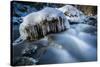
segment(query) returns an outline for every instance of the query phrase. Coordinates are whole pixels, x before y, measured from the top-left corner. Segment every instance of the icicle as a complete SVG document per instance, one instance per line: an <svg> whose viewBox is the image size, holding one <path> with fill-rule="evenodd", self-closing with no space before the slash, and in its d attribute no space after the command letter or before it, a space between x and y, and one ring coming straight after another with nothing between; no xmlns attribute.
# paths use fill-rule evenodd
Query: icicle
<svg viewBox="0 0 100 67"><path fill-rule="evenodd" d="M62 26L63 22L61 17L59 17L60 27L61 25L61 30L62 32L63 24Z"/></svg>
<svg viewBox="0 0 100 67"><path fill-rule="evenodd" d="M41 38L41 32L42 30L40 28L40 24L37 24L38 30L38 38Z"/></svg>
<svg viewBox="0 0 100 67"><path fill-rule="evenodd" d="M61 24L62 30L63 32L64 28L64 22L62 17L60 17Z"/></svg>
<svg viewBox="0 0 100 67"><path fill-rule="evenodd" d="M50 31L49 24L50 23L47 23L47 27L48 33Z"/></svg>
<svg viewBox="0 0 100 67"><path fill-rule="evenodd" d="M36 26L36 38L37 40L39 36L38 33L37 24Z"/></svg>
<svg viewBox="0 0 100 67"><path fill-rule="evenodd" d="M39 29L39 34L38 35L40 39L42 35L43 34L41 34L43 30L41 24L38 25Z"/></svg>
<svg viewBox="0 0 100 67"><path fill-rule="evenodd" d="M45 28L46 34L49 32L48 29L48 24L47 23L49 22L46 22Z"/></svg>
<svg viewBox="0 0 100 67"><path fill-rule="evenodd" d="M39 35L38 24L36 25L37 33L37 39L39 39Z"/></svg>
<svg viewBox="0 0 100 67"><path fill-rule="evenodd" d="M51 22L52 30L53 33L54 31L54 26L55 18L53 18Z"/></svg>
<svg viewBox="0 0 100 67"><path fill-rule="evenodd" d="M66 18L63 18L64 22L63 23L64 30L66 30L66 23L69 21L66 21ZM67 25L68 27L68 24Z"/></svg>
<svg viewBox="0 0 100 67"><path fill-rule="evenodd" d="M60 32L61 31L60 24L59 16L58 18L57 16L58 22L57 21L58 32Z"/></svg>
<svg viewBox="0 0 100 67"><path fill-rule="evenodd" d="M45 34L44 25L42 25L43 36L45 36Z"/></svg>

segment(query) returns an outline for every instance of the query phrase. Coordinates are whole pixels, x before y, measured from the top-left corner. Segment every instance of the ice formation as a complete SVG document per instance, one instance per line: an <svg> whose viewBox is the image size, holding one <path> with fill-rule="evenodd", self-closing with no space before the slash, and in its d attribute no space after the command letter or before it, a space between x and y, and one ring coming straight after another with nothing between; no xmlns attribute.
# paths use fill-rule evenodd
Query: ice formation
<svg viewBox="0 0 100 67"><path fill-rule="evenodd" d="M71 22L84 22L85 17L84 13L79 10L73 6L69 5L66 5L60 8L57 9L61 11L66 15L66 18Z"/></svg>
<svg viewBox="0 0 100 67"><path fill-rule="evenodd" d="M39 39L51 33L55 33L63 31L69 28L70 26L69 27L69 22L68 21L63 13L64 12L62 12L57 9L49 7L47 7L37 12L34 12L29 14L23 18L23 21L20 25L19 32L20 30L20 35L23 40L30 40L31 41Z"/></svg>
<svg viewBox="0 0 100 67"><path fill-rule="evenodd" d="M93 16L86 16L85 23L89 25L96 26L97 26L97 15Z"/></svg>

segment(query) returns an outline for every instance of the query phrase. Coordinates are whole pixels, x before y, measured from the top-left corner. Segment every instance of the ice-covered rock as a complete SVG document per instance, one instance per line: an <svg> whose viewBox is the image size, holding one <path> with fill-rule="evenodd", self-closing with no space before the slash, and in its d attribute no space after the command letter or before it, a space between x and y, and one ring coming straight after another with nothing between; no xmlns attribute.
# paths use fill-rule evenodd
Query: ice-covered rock
<svg viewBox="0 0 100 67"><path fill-rule="evenodd" d="M45 8L37 12L34 12L29 14L23 18L23 23L20 24L20 28L19 29L21 38L24 40L27 39L32 40L36 40L41 38L47 35L47 34L60 32L65 30L69 28L70 26L68 20L66 19L64 14L60 11L54 8L48 7Z"/></svg>
<svg viewBox="0 0 100 67"><path fill-rule="evenodd" d="M97 27L97 16L96 15L94 16L86 16L85 23L89 25L92 25Z"/></svg>
<svg viewBox="0 0 100 67"><path fill-rule="evenodd" d="M66 15L66 17L70 22L71 23L75 22L74 23L84 22L85 17L84 13L79 10L73 6L69 5L66 5L60 8L57 9L61 11Z"/></svg>

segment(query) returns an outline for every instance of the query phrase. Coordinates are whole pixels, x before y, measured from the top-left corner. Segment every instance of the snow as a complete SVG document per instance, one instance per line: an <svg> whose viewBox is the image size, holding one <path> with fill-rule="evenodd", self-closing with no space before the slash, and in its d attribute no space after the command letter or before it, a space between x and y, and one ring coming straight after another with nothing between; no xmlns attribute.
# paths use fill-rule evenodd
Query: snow
<svg viewBox="0 0 100 67"><path fill-rule="evenodd" d="M79 10L73 6L69 5L66 5L60 8L57 9L61 11L66 15L66 18L71 22L84 22L85 17L84 13Z"/></svg>
<svg viewBox="0 0 100 67"><path fill-rule="evenodd" d="M20 25L20 29L19 29L21 37L23 38L21 39L25 39L24 40L28 38L26 37L29 37L33 40L38 39L39 35L43 36L42 37L46 35L48 33L52 31L53 32L59 32L65 29L66 29L70 28L69 23L64 14L60 11L54 8L48 7L45 8L37 12L34 12L29 14L23 18L23 21ZM37 26L37 30L35 27L33 26ZM39 31L38 33L38 29L42 29ZM30 34L33 34L31 37ZM28 29L28 33L27 31Z"/></svg>

